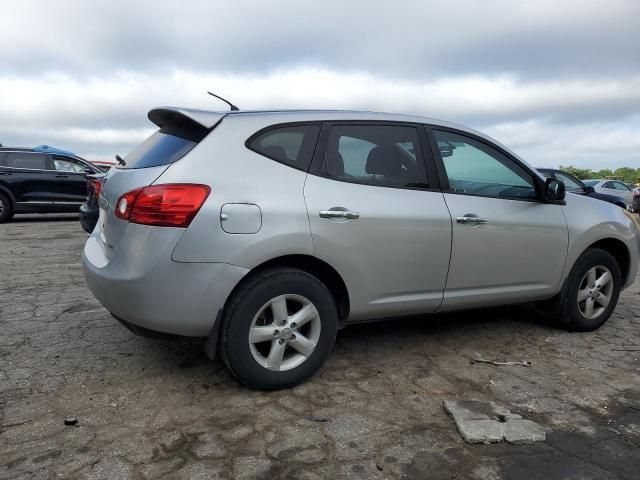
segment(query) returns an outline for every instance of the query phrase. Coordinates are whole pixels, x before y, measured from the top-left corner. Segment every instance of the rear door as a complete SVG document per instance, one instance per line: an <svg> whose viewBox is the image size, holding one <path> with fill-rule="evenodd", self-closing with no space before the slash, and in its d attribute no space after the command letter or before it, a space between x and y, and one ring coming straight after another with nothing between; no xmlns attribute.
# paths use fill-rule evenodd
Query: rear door
<svg viewBox="0 0 640 480"><path fill-rule="evenodd" d="M448 268L451 240L451 220L441 192L436 189L434 174L426 175L423 149L424 131L417 124L337 122L324 124L310 173L307 177L304 190L312 236L314 254L336 268L346 283L350 296L350 318L354 320L434 311L441 303Z"/></svg>
<svg viewBox="0 0 640 480"><path fill-rule="evenodd" d="M4 160L5 166L2 173L2 179L9 187L15 197L17 209L30 208L45 210L53 207L53 172L48 169L48 155L40 153L15 151L16 152L7 152Z"/></svg>
<svg viewBox="0 0 640 480"><path fill-rule="evenodd" d="M568 230L561 205L542 204L537 199L533 173L529 168L492 143L468 133L434 127L430 134L440 168L445 199L453 220L452 256L442 309L501 304L545 297L556 289L564 268L568 245Z"/></svg>

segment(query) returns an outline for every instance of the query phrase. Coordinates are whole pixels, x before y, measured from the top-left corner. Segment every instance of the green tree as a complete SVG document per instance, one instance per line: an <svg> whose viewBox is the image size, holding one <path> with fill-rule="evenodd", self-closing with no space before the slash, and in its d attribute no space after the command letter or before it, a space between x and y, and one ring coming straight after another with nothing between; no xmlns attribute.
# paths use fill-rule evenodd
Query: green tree
<svg viewBox="0 0 640 480"><path fill-rule="evenodd" d="M594 178L604 178L614 176L613 170L609 169L603 169L596 172L594 172Z"/></svg>
<svg viewBox="0 0 640 480"><path fill-rule="evenodd" d="M634 168L626 167L622 167L615 170L614 175L620 178L625 182L635 182L639 175L639 170Z"/></svg>
<svg viewBox="0 0 640 480"><path fill-rule="evenodd" d="M560 166L560 170L564 171L570 174L575 176L580 179L586 179L593 178L594 175L591 169L582 169L572 166Z"/></svg>

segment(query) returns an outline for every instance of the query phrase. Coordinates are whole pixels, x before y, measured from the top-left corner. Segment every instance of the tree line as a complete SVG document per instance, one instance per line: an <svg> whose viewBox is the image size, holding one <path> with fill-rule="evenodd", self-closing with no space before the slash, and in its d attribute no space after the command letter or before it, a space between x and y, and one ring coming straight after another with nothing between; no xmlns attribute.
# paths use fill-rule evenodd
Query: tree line
<svg viewBox="0 0 640 480"><path fill-rule="evenodd" d="M583 169L572 166L560 166L560 170L567 172L583 180L588 179L604 179L608 177L614 177L628 183L636 183L640 177L640 168L636 169L628 167L622 167L615 170L608 169L604 169L596 171L589 169Z"/></svg>

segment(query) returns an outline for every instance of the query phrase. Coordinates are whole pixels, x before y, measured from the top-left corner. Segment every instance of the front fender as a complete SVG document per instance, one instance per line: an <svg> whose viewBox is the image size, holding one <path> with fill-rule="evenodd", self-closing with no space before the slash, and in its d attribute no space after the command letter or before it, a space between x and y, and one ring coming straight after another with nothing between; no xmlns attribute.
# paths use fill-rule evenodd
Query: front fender
<svg viewBox="0 0 640 480"><path fill-rule="evenodd" d="M583 252L596 243L605 240L615 240L625 245L628 254L629 260L627 267L628 274L623 280L623 288L628 287L635 279L637 272L640 253L640 235L636 221L622 209L615 205L586 197L570 196L564 209L569 231L569 246L565 271L563 277L564 282L574 264Z"/></svg>

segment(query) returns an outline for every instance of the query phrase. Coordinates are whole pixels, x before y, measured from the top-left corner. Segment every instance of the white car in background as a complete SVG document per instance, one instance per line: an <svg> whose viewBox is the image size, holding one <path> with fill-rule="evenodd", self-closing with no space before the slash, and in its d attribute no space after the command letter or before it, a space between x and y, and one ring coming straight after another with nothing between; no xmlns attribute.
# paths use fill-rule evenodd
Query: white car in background
<svg viewBox="0 0 640 480"><path fill-rule="evenodd" d="M627 208L630 209L630 207L633 203L633 190L623 182L615 180L608 180L584 180L583 182L588 186L593 187L596 192L606 194L619 196L625 199L625 203L627 204Z"/></svg>

